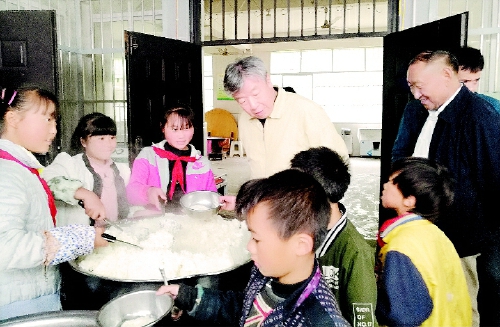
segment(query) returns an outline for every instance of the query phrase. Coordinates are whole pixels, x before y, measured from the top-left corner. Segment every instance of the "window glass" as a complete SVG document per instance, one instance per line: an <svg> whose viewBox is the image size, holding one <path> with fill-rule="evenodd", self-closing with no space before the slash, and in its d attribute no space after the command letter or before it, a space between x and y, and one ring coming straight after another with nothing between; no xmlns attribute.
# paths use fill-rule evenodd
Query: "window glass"
<svg viewBox="0 0 500 327"><path fill-rule="evenodd" d="M382 103L382 71L376 72L349 72L327 73L318 73L313 75L313 100L324 107L333 122L374 123L381 123Z"/></svg>
<svg viewBox="0 0 500 327"><path fill-rule="evenodd" d="M287 73L296 73L300 72L300 51L291 51L289 52L272 52L270 60L270 73L274 74Z"/></svg>
<svg viewBox="0 0 500 327"><path fill-rule="evenodd" d="M332 121L336 123L381 123L382 117L383 51L381 47L373 48L310 50L299 52L280 52L271 54L271 80L273 84L281 87L290 86L299 94L314 101L323 107ZM300 58L301 65L298 64L297 58ZM300 72L296 67L301 67ZM311 71L314 74L306 74Z"/></svg>
<svg viewBox="0 0 500 327"><path fill-rule="evenodd" d="M332 49L323 49L321 50L306 50L302 51L301 66L301 72L317 72L332 71Z"/></svg>
<svg viewBox="0 0 500 327"><path fill-rule="evenodd" d="M333 49L333 71L361 71L365 70L365 48L357 48L353 49Z"/></svg>
<svg viewBox="0 0 500 327"><path fill-rule="evenodd" d="M382 110L382 106L350 106L348 109L344 106L338 106L334 104L322 106L325 108L327 114L333 122L338 123L381 123Z"/></svg>
<svg viewBox="0 0 500 327"><path fill-rule="evenodd" d="M313 99L313 90L312 75L283 75L283 87L292 87L295 92L309 99Z"/></svg>
<svg viewBox="0 0 500 327"><path fill-rule="evenodd" d="M382 46L377 48L366 48L366 70L369 71L382 71L383 69L383 50Z"/></svg>
<svg viewBox="0 0 500 327"><path fill-rule="evenodd" d="M209 110L213 109L214 104L214 100L213 81L213 77L204 77L204 81L203 100L203 104L205 112L209 111Z"/></svg>
<svg viewBox="0 0 500 327"><path fill-rule="evenodd" d="M203 56L203 64L204 76L211 76L213 75L212 70L212 56Z"/></svg>
<svg viewBox="0 0 500 327"><path fill-rule="evenodd" d="M282 75L270 75L271 81L271 83L275 86L283 87L282 80Z"/></svg>

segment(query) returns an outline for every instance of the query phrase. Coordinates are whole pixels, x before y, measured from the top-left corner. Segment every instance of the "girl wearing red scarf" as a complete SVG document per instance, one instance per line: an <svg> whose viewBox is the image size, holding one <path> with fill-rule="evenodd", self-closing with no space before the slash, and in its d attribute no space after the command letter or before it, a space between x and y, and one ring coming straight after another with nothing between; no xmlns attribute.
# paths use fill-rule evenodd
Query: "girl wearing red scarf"
<svg viewBox="0 0 500 327"><path fill-rule="evenodd" d="M126 188L129 202L133 205L152 206L159 211L163 202L170 202L177 203L183 194L199 190L217 191L214 176L207 158L202 156L200 151L196 150L193 145L189 144L194 134L193 119L193 111L187 107L175 107L167 110L163 116L161 127L165 140L151 146L143 148L134 161L130 180Z"/></svg>
<svg viewBox="0 0 500 327"><path fill-rule="evenodd" d="M54 198L45 181L38 172L44 168L32 153L46 153L56 135L57 99L52 93L36 87L17 89L0 89L0 281L0 321L8 318L48 311L57 311L61 309L59 263L72 260L79 256L91 253L96 246L104 246L108 243L101 237L103 229L80 225L56 226L56 210Z"/></svg>

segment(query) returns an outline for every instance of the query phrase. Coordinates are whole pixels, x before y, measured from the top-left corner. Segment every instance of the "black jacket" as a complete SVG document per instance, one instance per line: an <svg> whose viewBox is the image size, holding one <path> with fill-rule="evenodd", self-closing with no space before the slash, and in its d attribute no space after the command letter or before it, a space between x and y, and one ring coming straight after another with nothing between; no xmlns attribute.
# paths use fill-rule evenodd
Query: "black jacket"
<svg viewBox="0 0 500 327"><path fill-rule="evenodd" d="M455 190L454 203L450 211L439 218L435 225L441 228L453 243L460 257L470 256L481 252L482 248L490 243L500 241L500 218L496 209L496 203L500 201L500 115L491 104L469 91L466 87L462 87L458 94L439 115L433 134L429 150L429 158L447 167L455 181ZM419 135L429 113L417 99L407 104L400 125L398 134L392 152L392 160L412 155Z"/></svg>

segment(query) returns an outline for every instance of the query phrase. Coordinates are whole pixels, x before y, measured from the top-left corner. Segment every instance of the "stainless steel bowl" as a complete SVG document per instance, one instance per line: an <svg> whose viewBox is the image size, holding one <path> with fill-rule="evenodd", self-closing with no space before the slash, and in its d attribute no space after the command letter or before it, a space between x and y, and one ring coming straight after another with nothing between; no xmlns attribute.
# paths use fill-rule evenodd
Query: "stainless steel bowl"
<svg viewBox="0 0 500 327"><path fill-rule="evenodd" d="M220 199L219 201L220 194L216 192L210 191L196 191L183 195L180 200L180 203L184 212L188 215L194 218L209 218L217 215L220 208Z"/></svg>
<svg viewBox="0 0 500 327"><path fill-rule="evenodd" d="M103 306L99 311L97 315L97 321L100 327L117 327L124 326L127 322L131 323L135 326L152 326L170 312L173 306L173 301L171 297L167 295L156 295L156 290L141 290L124 294L112 300ZM142 325L138 323L142 321Z"/></svg>

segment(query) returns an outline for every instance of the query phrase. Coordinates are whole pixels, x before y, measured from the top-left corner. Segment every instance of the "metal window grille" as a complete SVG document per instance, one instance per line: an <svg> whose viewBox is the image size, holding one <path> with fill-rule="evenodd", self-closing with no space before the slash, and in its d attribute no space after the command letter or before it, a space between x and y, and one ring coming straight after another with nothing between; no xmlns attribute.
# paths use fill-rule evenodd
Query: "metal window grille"
<svg viewBox="0 0 500 327"><path fill-rule="evenodd" d="M375 37L387 34L388 28L388 0L204 0L204 45L274 42L296 40L306 40L332 38L361 37Z"/></svg>

